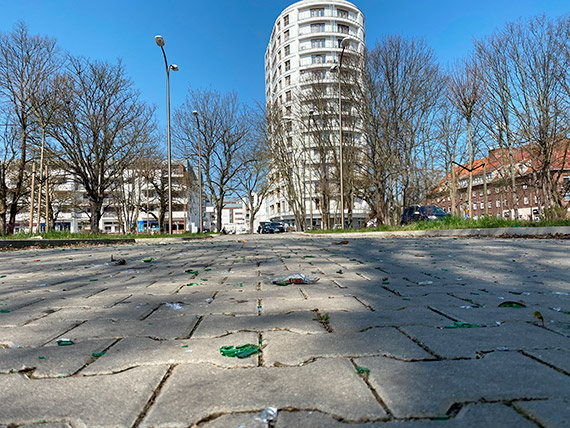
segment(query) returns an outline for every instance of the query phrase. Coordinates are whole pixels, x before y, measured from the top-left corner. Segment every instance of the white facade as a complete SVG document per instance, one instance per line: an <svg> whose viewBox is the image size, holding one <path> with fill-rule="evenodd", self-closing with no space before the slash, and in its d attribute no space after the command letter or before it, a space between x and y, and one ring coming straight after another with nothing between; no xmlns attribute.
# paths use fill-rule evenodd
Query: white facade
<svg viewBox="0 0 570 428"><path fill-rule="evenodd" d="M159 228L158 220L160 216L160 203L154 186L137 171L128 169L123 172L122 188L109 189L104 204L104 211L99 223L100 231L106 233L119 233L133 228L139 232L158 232ZM89 231L90 224L89 201L85 190L77 178L61 170L50 171L50 208L56 218L55 225L50 226L57 231L67 230L73 233ZM195 188L197 169L184 161L174 161L172 171L173 203L173 233L198 232L198 193ZM17 215L15 232L29 232L29 202L27 207ZM43 198L39 226L36 212L37 202L34 209L33 231L45 231L45 198ZM204 212L203 228L211 230L211 215L207 213L209 207L207 198L203 196ZM154 173L156 182L162 172L158 168ZM168 223L168 214L166 214L164 223ZM118 208L123 211L120 216L117 212Z"/></svg>
<svg viewBox="0 0 570 428"><path fill-rule="evenodd" d="M249 233L249 211L247 206L242 200L230 200L225 202L224 207L222 210L222 228L228 233L237 233L235 234Z"/></svg>
<svg viewBox="0 0 570 428"><path fill-rule="evenodd" d="M354 5L347 0L302 0L286 8L279 16L275 22L265 56L265 75L266 103L275 106L281 106L284 118L291 119L292 124L289 128L291 145L296 156L302 156L301 168L303 193L306 216L313 218L313 226L319 227L320 211L314 194L318 193L318 178L316 174L317 156L314 146L314 138L306 124L315 119L312 106L300 101L306 93L313 90L316 75L321 83L330 90L325 92L330 99L338 99L338 73L330 70L339 64L342 48L341 41L345 47L343 57L346 65L347 57L363 55L365 44L364 14ZM286 193L278 181L272 182L272 190L267 199L267 218L277 221L291 221L295 218L287 202ZM357 199L353 205L354 227L360 226L367 215L367 205ZM330 204L330 215L336 219L340 218L339 190ZM343 134L350 132L355 141L361 141L358 125L349 130L343 118ZM339 146L338 120L335 120L331 134L337 151Z"/></svg>

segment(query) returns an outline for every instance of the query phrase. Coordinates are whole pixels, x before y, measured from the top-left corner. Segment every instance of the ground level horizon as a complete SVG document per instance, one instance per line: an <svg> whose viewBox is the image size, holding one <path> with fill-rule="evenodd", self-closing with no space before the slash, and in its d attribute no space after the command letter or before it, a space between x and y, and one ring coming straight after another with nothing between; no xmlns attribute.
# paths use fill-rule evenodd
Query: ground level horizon
<svg viewBox="0 0 570 428"><path fill-rule="evenodd" d="M138 427L369 427L561 427L570 425L570 324L569 241L553 239L429 238L383 238L371 236L311 236L289 234L225 236L196 241L8 251L0 253L0 426L80 427L105 426ZM243 359L221 355L221 347L250 344L260 351ZM274 285L271 280L298 272L319 280L312 284ZM277 419L268 423L259 416L267 406L278 409Z"/></svg>

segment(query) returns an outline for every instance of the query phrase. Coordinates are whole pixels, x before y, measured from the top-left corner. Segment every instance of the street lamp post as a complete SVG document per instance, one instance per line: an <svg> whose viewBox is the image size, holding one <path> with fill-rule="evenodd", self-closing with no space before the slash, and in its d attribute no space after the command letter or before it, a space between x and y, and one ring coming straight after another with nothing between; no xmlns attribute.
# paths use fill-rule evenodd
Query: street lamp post
<svg viewBox="0 0 570 428"><path fill-rule="evenodd" d="M166 72L167 100L167 152L168 174L168 200L169 222L169 234L172 234L172 176L171 153L170 119L170 101L169 78L170 70L177 71L179 70L178 66L174 64L169 65L164 48L165 43L163 37L156 34L155 39L156 44L161 48L163 55L165 64Z"/></svg>
<svg viewBox="0 0 570 428"><path fill-rule="evenodd" d="M199 233L202 233L203 220L202 217L202 182L201 159L201 142L200 137L199 114L195 109L192 113L196 119L197 123L198 135L198 166L199 174L198 172L199 190Z"/></svg>
<svg viewBox="0 0 570 428"><path fill-rule="evenodd" d="M346 48L350 44L350 39L346 36L340 43L341 50L340 59L338 66L338 93L339 115L339 155L340 177L340 201L341 225L341 229L345 229L344 214L344 192L343 161L343 142L342 119L342 102L341 85L343 56ZM331 71L337 68L335 64L331 69Z"/></svg>

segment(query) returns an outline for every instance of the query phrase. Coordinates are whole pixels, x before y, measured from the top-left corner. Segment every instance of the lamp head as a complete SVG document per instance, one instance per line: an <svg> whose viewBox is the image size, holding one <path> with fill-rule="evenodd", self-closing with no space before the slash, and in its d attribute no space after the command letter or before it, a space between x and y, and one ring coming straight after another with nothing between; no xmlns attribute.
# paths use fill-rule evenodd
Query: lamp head
<svg viewBox="0 0 570 428"><path fill-rule="evenodd" d="M341 42L341 47L344 48L348 47L350 43L350 39L351 38L348 37L344 38Z"/></svg>
<svg viewBox="0 0 570 428"><path fill-rule="evenodd" d="M198 116L198 111L194 110L192 113L197 119Z"/></svg>
<svg viewBox="0 0 570 428"><path fill-rule="evenodd" d="M155 41L156 43L159 47L163 47L165 44L163 37L160 35L156 35L155 37Z"/></svg>
<svg viewBox="0 0 570 428"><path fill-rule="evenodd" d="M171 70L175 71L179 71L179 67L175 64L171 64L170 67Z"/></svg>

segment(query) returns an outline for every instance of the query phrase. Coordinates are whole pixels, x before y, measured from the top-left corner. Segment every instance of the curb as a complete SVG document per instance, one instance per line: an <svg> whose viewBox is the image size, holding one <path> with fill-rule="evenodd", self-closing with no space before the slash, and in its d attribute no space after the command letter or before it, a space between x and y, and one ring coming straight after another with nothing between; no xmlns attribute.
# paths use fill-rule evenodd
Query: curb
<svg viewBox="0 0 570 428"><path fill-rule="evenodd" d="M76 239L54 240L39 240L41 239L33 240L0 240L0 249L10 249L39 248L46 248L61 247L81 245L101 245L124 244L131 244L135 243L135 239L127 238L120 238L118 239Z"/></svg>
<svg viewBox="0 0 570 428"><path fill-rule="evenodd" d="M404 231L384 232L380 231L376 232L329 233L317 234L312 234L303 232L303 235L314 237L341 237L346 238L359 236L383 238L410 237L486 237L509 238L518 238L522 237L533 238L570 238L570 226L560 226L558 227L514 227L504 228L460 229L432 230Z"/></svg>
<svg viewBox="0 0 570 428"><path fill-rule="evenodd" d="M131 238L87 239L40 239L18 240L0 240L0 249L15 249L38 248L48 248L63 247L83 245L89 246L104 245L129 244L141 243L150 244L162 244L198 240L211 239L211 236L203 237L191 237L153 238Z"/></svg>

